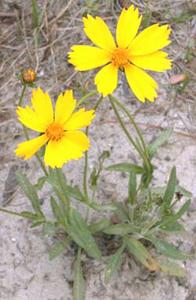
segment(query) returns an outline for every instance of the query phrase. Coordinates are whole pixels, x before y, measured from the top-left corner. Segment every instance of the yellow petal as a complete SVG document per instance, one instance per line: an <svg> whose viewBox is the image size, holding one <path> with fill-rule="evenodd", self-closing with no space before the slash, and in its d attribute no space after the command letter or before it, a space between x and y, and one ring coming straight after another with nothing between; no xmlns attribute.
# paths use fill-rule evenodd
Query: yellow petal
<svg viewBox="0 0 196 300"><path fill-rule="evenodd" d="M97 86L98 92L102 94L104 95L102 96L106 96L114 91L117 86L118 78L118 68L111 64L108 64L99 71L95 77L95 83Z"/></svg>
<svg viewBox="0 0 196 300"><path fill-rule="evenodd" d="M122 48L127 48L130 44L133 39L136 35L140 26L142 17L139 17L139 14L138 9L135 9L134 11L134 7L133 5L126 9L124 8L122 11L118 21L116 33L116 37L118 46Z"/></svg>
<svg viewBox="0 0 196 300"><path fill-rule="evenodd" d="M15 154L19 157L21 157L25 159L27 159L31 157L46 143L48 139L46 135L44 134L36 138L23 142L18 145L16 151L15 149Z"/></svg>
<svg viewBox="0 0 196 300"><path fill-rule="evenodd" d="M45 127L46 129L48 125L53 122L53 111L52 102L48 93L44 93L41 88L37 88L39 89L33 90L32 94L32 98L31 100L33 108L38 118L43 124Z"/></svg>
<svg viewBox="0 0 196 300"><path fill-rule="evenodd" d="M109 62L110 61L109 52L105 50L95 47L83 45L76 45L71 48L72 52L69 53L69 62L74 65L76 70L83 71L84 71L92 69L99 67Z"/></svg>
<svg viewBox="0 0 196 300"><path fill-rule="evenodd" d="M131 43L129 47L130 53L130 55L143 55L147 54L152 53L166 46L170 43L169 36L171 29L169 29L168 25L159 26L159 24L155 24L147 28L137 35L136 37Z"/></svg>
<svg viewBox="0 0 196 300"><path fill-rule="evenodd" d="M139 68L135 66L130 64L125 67L125 72L127 80L132 90L135 95L141 102L145 102L145 99L151 101L152 103L157 96L156 90L158 87L157 83L153 80L153 78L146 73L146 72Z"/></svg>
<svg viewBox="0 0 196 300"><path fill-rule="evenodd" d="M34 110L33 110L28 106L24 107L26 108L20 107L18 107L16 111L19 120L22 124L31 129L40 132L45 132L46 126L45 122L36 114Z"/></svg>
<svg viewBox="0 0 196 300"><path fill-rule="evenodd" d="M55 121L63 126L65 122L66 122L73 112L76 106L76 101L73 97L73 93L72 90L68 90L64 93L62 93L58 96L55 108Z"/></svg>
<svg viewBox="0 0 196 300"><path fill-rule="evenodd" d="M103 49L111 51L112 50L115 48L115 43L112 35L106 23L100 17L96 17L94 18L90 15L86 15L88 16L83 18L84 26L84 30L89 39L96 45Z"/></svg>
<svg viewBox="0 0 196 300"><path fill-rule="evenodd" d="M66 131L64 136L61 140L57 141L51 141L47 144L45 153L44 160L46 164L47 165L53 168L55 167L60 168L64 165L63 164L70 160L74 159L78 159L82 157L84 151L88 150L89 146L89 140L87 136L82 132L78 131L68 131L67 133Z"/></svg>
<svg viewBox="0 0 196 300"><path fill-rule="evenodd" d="M95 116L94 114L94 110L87 111L86 112L84 108L74 113L73 114L67 121L64 125L64 129L67 130L75 130L80 129L89 125L91 125L90 124Z"/></svg>
<svg viewBox="0 0 196 300"><path fill-rule="evenodd" d="M150 54L137 56L132 56L131 58L131 62L137 66L148 70L157 71L161 72L166 70L171 69L171 60L170 60L167 58L168 54L162 51L158 51Z"/></svg>

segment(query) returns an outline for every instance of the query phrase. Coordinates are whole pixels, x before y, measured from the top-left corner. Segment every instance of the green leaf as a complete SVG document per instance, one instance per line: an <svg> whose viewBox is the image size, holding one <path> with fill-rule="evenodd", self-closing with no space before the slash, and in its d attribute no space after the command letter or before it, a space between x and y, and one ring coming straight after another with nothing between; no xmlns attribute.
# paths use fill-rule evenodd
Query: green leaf
<svg viewBox="0 0 196 300"><path fill-rule="evenodd" d="M66 217L63 212L63 211L60 207L56 201L52 196L50 199L51 206L53 213L53 214L59 223L64 224L62 225L66 225L67 222Z"/></svg>
<svg viewBox="0 0 196 300"><path fill-rule="evenodd" d="M118 235L123 236L127 234L132 233L138 232L138 228L137 227L130 224L115 224L110 226L104 230L103 231L104 233L112 235Z"/></svg>
<svg viewBox="0 0 196 300"><path fill-rule="evenodd" d="M45 219L41 218L36 220L32 223L31 228L34 228L44 224L45 223Z"/></svg>
<svg viewBox="0 0 196 300"><path fill-rule="evenodd" d="M24 211L20 213L21 216L28 219L32 220L36 220L38 216L35 214L31 212L27 211Z"/></svg>
<svg viewBox="0 0 196 300"><path fill-rule="evenodd" d="M191 201L189 200L187 200L182 206L179 210L178 212L173 215L167 216L169 217L164 217L164 219L162 220L160 224L160 228L165 229L168 225L171 226L173 224L185 214L183 213L186 213L190 205Z"/></svg>
<svg viewBox="0 0 196 300"><path fill-rule="evenodd" d="M163 197L163 202L166 208L168 208L170 205L174 196L177 183L176 173L176 169L174 166L171 171L169 179L166 190Z"/></svg>
<svg viewBox="0 0 196 300"><path fill-rule="evenodd" d="M73 294L73 300L85 300L85 282L82 270L81 261L81 249L79 249L78 252L76 261L74 265L74 277Z"/></svg>
<svg viewBox="0 0 196 300"><path fill-rule="evenodd" d="M43 186L46 181L47 177L45 176L41 177L40 177L37 182L34 186L36 189L37 190L41 190Z"/></svg>
<svg viewBox="0 0 196 300"><path fill-rule="evenodd" d="M167 242L168 241L160 240L158 239L153 237L149 237L149 239L159 252L165 256L169 257L173 259L179 260L183 260L187 259L188 256L184 254L173 245Z"/></svg>
<svg viewBox="0 0 196 300"><path fill-rule="evenodd" d="M160 269L161 271L166 273L172 276L183 277L186 275L185 270L185 269L181 267L177 264L170 260L161 260L159 261Z"/></svg>
<svg viewBox="0 0 196 300"><path fill-rule="evenodd" d="M59 241L49 250L49 259L52 260L61 254L65 251L65 242Z"/></svg>
<svg viewBox="0 0 196 300"><path fill-rule="evenodd" d="M27 211L24 211L20 213L21 216L25 218L30 219L32 222L31 228L33 228L45 223L46 221L44 216L32 213Z"/></svg>
<svg viewBox="0 0 196 300"><path fill-rule="evenodd" d="M126 172L130 173L130 171L134 172L136 174L142 174L144 171L143 167L141 167L137 165L129 163L117 163L119 164L114 164L107 167L106 170L111 171Z"/></svg>
<svg viewBox="0 0 196 300"><path fill-rule="evenodd" d="M101 258L101 254L93 237L87 225L81 216L75 209L71 207L69 211L69 221L68 226L66 230L69 235L74 241L76 243L87 252L88 255L94 258L99 260Z"/></svg>
<svg viewBox="0 0 196 300"><path fill-rule="evenodd" d="M73 198L82 202L85 202L85 198L83 194L81 192L78 186L75 186L73 187L69 185L66 185L66 193L69 197L73 197Z"/></svg>
<svg viewBox="0 0 196 300"><path fill-rule="evenodd" d="M52 237L56 234L58 228L55 223L57 222L46 221L43 225L43 233L45 236Z"/></svg>
<svg viewBox="0 0 196 300"><path fill-rule="evenodd" d="M91 232L91 233L95 234L93 233L101 232L105 229L110 225L110 221L107 219L105 218L103 219L98 222L90 224L89 227L88 227Z"/></svg>
<svg viewBox="0 0 196 300"><path fill-rule="evenodd" d="M173 131L172 129L168 129L166 130L159 135L148 147L148 152L151 159L154 155L155 155L157 151L161 146L167 142L171 135Z"/></svg>
<svg viewBox="0 0 196 300"><path fill-rule="evenodd" d="M128 251L141 263L147 268L152 271L156 271L159 270L159 265L152 257L144 245L138 240L132 237L128 237L125 239Z"/></svg>
<svg viewBox="0 0 196 300"><path fill-rule="evenodd" d="M137 191L137 187L136 174L134 172L130 171L129 176L128 192L128 200L132 205L135 204L136 200Z"/></svg>
<svg viewBox="0 0 196 300"><path fill-rule="evenodd" d="M106 211L110 211L112 212L117 210L117 209L116 205L112 203L110 204L103 204L103 205L95 203L90 203L89 205L91 208L96 210L97 211L101 211L99 212Z"/></svg>
<svg viewBox="0 0 196 300"><path fill-rule="evenodd" d="M18 182L25 194L28 198L30 201L33 208L36 213L42 216L43 216L43 214L41 210L40 201L38 197L37 192L35 188L30 182L27 177L20 172L21 171L16 171L16 178Z"/></svg>
<svg viewBox="0 0 196 300"><path fill-rule="evenodd" d="M115 203L116 211L115 213L122 222L129 222L129 212L127 206L124 205L126 204L120 203Z"/></svg>
<svg viewBox="0 0 196 300"><path fill-rule="evenodd" d="M103 169L103 165L105 160L106 159L110 156L110 152L108 151L103 151L101 155L99 156L98 160L98 164L97 168L94 167L90 175L90 184L93 189L97 186L98 180Z"/></svg>
<svg viewBox="0 0 196 300"><path fill-rule="evenodd" d="M183 225L177 222L171 224L167 224L163 226L161 226L161 228L163 231L172 232L178 232L185 231L185 229Z"/></svg>
<svg viewBox="0 0 196 300"><path fill-rule="evenodd" d="M38 5L37 0L32 0L32 18L33 28L38 28L40 24L41 18L40 19L41 15L41 12Z"/></svg>
<svg viewBox="0 0 196 300"><path fill-rule="evenodd" d="M95 187L97 184L98 177L97 174L97 170L94 166L93 169L90 175L90 183L91 187Z"/></svg>
<svg viewBox="0 0 196 300"><path fill-rule="evenodd" d="M125 247L124 243L116 252L114 255L110 256L109 260L106 266L105 275L105 283L108 284L114 274L117 273L118 270L122 262L122 255L125 248Z"/></svg>
<svg viewBox="0 0 196 300"><path fill-rule="evenodd" d="M55 187L59 189L59 188L63 191L61 192L66 192L66 188L67 182L66 178L64 174L61 170L62 169L54 168L56 169L51 169L49 170L49 174L47 178L48 182Z"/></svg>
<svg viewBox="0 0 196 300"><path fill-rule="evenodd" d="M182 206L179 210L175 215L179 220L184 214L185 213L186 213L189 208L190 204L191 204L191 200L187 200Z"/></svg>
<svg viewBox="0 0 196 300"><path fill-rule="evenodd" d="M67 192L66 187L67 185L66 178L62 172L61 169L50 169L50 172L47 178L47 182L52 186L55 192L59 199L63 200L63 202L64 206L66 206L67 202ZM61 207L65 210L66 208L66 207Z"/></svg>

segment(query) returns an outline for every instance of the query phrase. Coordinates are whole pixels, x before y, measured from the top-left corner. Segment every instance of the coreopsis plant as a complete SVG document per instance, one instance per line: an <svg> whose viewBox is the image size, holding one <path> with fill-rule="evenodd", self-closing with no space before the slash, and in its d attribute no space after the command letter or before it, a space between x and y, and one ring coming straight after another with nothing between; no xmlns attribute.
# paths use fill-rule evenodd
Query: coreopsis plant
<svg viewBox="0 0 196 300"><path fill-rule="evenodd" d="M163 71L171 68L171 63L166 53L160 50L170 43L169 36L170 30L168 25L153 25L137 34L141 21L138 10L132 6L127 9L123 9L118 21L115 42L106 24L101 18L88 15L84 20L85 32L97 47L79 45L73 46L69 56L69 61L74 64L77 70L84 71L106 65L96 74L95 81L98 91L102 96L98 97L91 91L76 102L70 89L59 95L54 108L48 94L40 89L34 89L32 93L31 104L23 107L23 99L28 85L24 82L16 113L23 128L26 141L20 143L15 150L16 155L24 159L29 159L35 155L45 175L32 184L27 177L18 170L16 175L19 183L32 204L32 211L24 211L20 213L1 208L3 212L29 219L32 223L31 227L42 226L44 233L56 238L49 255L53 259L67 249L75 253L73 300L85 300L85 280L83 274L81 260L84 255L97 260L104 259L106 264L105 273L105 281L109 282L114 274L119 271L123 258L134 259L151 271L162 271L175 276L185 276L184 269L174 261L185 260L188 256L166 239L171 233L180 233L185 230L180 220L189 208L191 195L179 185L176 175L176 168L173 167L166 186L152 186L154 168L153 159L159 147L165 143L172 133L172 129L167 129L150 144L146 143L142 134L129 111L112 93L117 86L118 69L123 71L132 90L138 99L143 102L146 100L153 101L157 95L157 83L143 70ZM110 155L109 151L104 151L100 156L90 175L88 165L88 152L90 144L88 136L88 129L103 100L105 95L109 95L109 100L118 121L131 146L139 155L138 163L126 162L117 162L111 166L106 163ZM101 205L97 200L96 193L99 186L99 179L104 169L113 172L126 172L128 180L127 199L117 199L114 203L105 198ZM71 160L82 159L84 154L84 170L82 174L82 187L70 184L69 176L64 173L62 167ZM53 218L49 218L43 208L39 196L39 191L45 183L49 183L52 188L50 200ZM90 111L80 107L92 93L98 99L94 107ZM81 214L79 209L75 208L76 200L80 206L87 208L85 215ZM127 126L122 118L122 112L128 119L133 131ZM37 137L30 139L29 134L29 129L39 133ZM91 210L96 212L96 221L88 217ZM131 136L134 129L135 137ZM81 131L86 128L85 133Z"/></svg>

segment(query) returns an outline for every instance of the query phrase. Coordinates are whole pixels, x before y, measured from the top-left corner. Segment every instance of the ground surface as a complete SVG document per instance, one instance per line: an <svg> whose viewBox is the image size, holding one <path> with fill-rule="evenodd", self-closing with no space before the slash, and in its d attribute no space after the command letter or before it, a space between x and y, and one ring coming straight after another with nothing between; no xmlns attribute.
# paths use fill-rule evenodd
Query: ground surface
<svg viewBox="0 0 196 300"><path fill-rule="evenodd" d="M111 1L38 1L43 15L37 44L32 26L31 9L31 1L16 1L0 0L0 42L1 46L0 59L0 179L0 205L13 210L23 210L29 207L26 199L17 188L13 174L17 167L21 167L34 182L39 175L38 166L33 158L26 165L14 156L13 151L17 143L23 138L21 127L16 121L15 110L21 90L20 82L16 77L22 68L30 66L36 68L39 76L38 85L49 91L54 98L67 87L75 89L75 93L79 98L92 83L92 73L76 73L71 66L66 63L66 55L71 45L85 40L82 30L81 16L88 11L103 16L110 24L114 23L120 8L119 4L114 5ZM171 72L155 76L160 85L159 96L154 104L141 104L137 102L123 80L116 94L127 106L134 115L147 140L151 141L162 129L170 127L175 130L168 144L161 149L154 161L156 168L154 183L164 184L173 165L177 167L178 178L182 186L191 191L193 195L191 207L183 220L187 231L183 237L183 244L177 237L177 242L181 249L193 253L196 248L196 124L195 116L196 112L193 84L196 65L193 42L196 31L194 16L195 0L186 0L161 1L153 0L149 1L126 1L136 4L144 15L146 24L156 22L169 22L173 30L172 41L169 52L174 61L174 66ZM53 261L48 260L48 251L52 241L44 236L40 229L30 230L28 221L6 215L0 213L0 300L33 300L37 299L50 300L72 299L71 291L73 276L72 272L73 256L68 253L57 258ZM188 275L183 279L170 278L164 274L152 275L134 262L125 260L121 272L108 286L104 286L103 277L104 264L88 262L86 266L87 288L87 300L103 299L134 300L196 300L196 261L188 261L184 264ZM90 155L90 167L92 168L99 154L104 150L108 150L112 153L108 163L136 159L118 125L106 99L99 111L90 132L92 144ZM100 185L99 200L105 202L125 197L126 177L104 171ZM71 163L63 170L79 184L83 161ZM175 74L184 74L187 79L175 85L171 85L171 79L176 80ZM50 191L46 187L42 192L43 204L46 210ZM25 98L28 103L30 89ZM9 196L15 191L13 198ZM94 98L88 104L94 103Z"/></svg>

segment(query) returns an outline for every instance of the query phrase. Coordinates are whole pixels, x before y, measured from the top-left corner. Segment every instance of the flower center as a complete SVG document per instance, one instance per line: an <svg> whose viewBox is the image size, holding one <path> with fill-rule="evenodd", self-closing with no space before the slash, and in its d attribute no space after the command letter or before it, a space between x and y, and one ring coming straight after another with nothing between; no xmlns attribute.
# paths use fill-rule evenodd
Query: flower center
<svg viewBox="0 0 196 300"><path fill-rule="evenodd" d="M122 68L126 66L129 62L128 52L127 49L119 48L117 48L113 51L111 60L114 66L119 67L117 68Z"/></svg>
<svg viewBox="0 0 196 300"><path fill-rule="evenodd" d="M54 122L50 124L46 130L46 134L50 141L51 140L56 141L60 140L63 136L64 130L62 126L62 125L59 124L55 122Z"/></svg>

